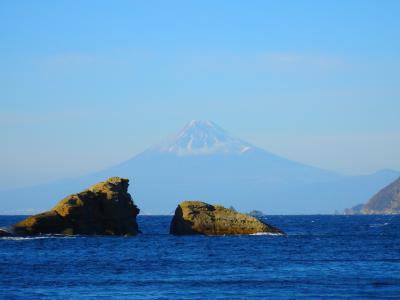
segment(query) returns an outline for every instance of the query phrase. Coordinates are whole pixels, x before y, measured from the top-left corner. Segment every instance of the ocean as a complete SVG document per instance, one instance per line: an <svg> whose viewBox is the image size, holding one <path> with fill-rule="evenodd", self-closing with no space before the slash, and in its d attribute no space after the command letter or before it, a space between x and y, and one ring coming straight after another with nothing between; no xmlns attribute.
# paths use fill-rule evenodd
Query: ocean
<svg viewBox="0 0 400 300"><path fill-rule="evenodd" d="M265 221L286 231L286 236L259 235L239 236L169 236L170 216L138 216L138 222L143 233L134 237L73 236L8 237L0 239L0 299L71 299L82 298L105 299L113 298L120 299L271 299L400 299L400 216L341 216L312 215L308 216L266 216ZM24 216L0 216L0 227L7 226L21 220Z"/></svg>

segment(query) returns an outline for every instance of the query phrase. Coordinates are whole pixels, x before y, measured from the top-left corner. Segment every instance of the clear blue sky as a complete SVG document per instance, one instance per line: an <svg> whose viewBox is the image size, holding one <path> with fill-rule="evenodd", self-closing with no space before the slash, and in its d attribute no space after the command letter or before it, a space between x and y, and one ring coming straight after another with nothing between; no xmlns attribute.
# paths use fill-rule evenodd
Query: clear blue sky
<svg viewBox="0 0 400 300"><path fill-rule="evenodd" d="M0 188L8 188L82 174L109 166L129 158L181 128L191 119L210 119L234 134L250 142L291 159L348 174L370 173L383 168L400 169L400 1L147 1L0 1L0 8L0 177Z"/></svg>

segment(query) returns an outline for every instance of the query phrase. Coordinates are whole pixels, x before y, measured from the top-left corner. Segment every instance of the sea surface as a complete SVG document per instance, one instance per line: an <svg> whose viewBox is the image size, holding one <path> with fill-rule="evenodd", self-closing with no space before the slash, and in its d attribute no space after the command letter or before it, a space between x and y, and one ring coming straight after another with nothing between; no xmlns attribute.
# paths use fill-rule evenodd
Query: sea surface
<svg viewBox="0 0 400 300"><path fill-rule="evenodd" d="M122 299L280 299L400 299L400 216L332 216L315 215L311 216L268 216L263 219L287 232L286 236L257 235L243 236L187 236L179 237L168 235L171 216L139 216L138 221L143 233L135 237L91 237L81 236L71 237L53 236L0 238L0 299L69 299L82 298L105 299L113 298ZM0 216L0 227L8 226L24 218L23 216Z"/></svg>

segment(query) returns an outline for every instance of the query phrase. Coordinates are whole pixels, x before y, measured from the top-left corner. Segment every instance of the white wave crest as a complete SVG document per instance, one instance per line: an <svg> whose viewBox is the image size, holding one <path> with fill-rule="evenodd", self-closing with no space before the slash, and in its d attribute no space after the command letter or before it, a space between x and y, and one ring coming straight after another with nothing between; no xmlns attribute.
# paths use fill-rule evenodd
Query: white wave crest
<svg viewBox="0 0 400 300"><path fill-rule="evenodd" d="M391 223L385 223L381 224L370 224L371 229L372 228L377 227L381 227L389 225Z"/></svg>
<svg viewBox="0 0 400 300"><path fill-rule="evenodd" d="M281 233L276 233L262 232L259 232L255 233L249 235L256 236L266 236L264 235L273 236L281 236L285 235Z"/></svg>
<svg viewBox="0 0 400 300"><path fill-rule="evenodd" d="M21 241L35 240L44 239L63 238L76 238L71 236L57 235L47 235L45 236L11 236L1 237L0 240L4 240Z"/></svg>

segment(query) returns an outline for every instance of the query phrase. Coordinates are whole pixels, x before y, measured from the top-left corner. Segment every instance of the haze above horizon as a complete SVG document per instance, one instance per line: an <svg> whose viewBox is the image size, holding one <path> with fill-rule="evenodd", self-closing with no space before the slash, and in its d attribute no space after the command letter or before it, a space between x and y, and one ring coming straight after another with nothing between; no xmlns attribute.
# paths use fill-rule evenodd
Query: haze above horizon
<svg viewBox="0 0 400 300"><path fill-rule="evenodd" d="M321 168L347 174L371 173L386 168L400 170L400 20L400 3L396 1L323 1L300 1L283 3L262 1L206 1L190 2L178 1L114 2L100 1L70 2L66 1L14 2L0 3L0 81L0 134L2 141L0 152L0 189L10 188L80 175L108 167L125 160L157 144L180 129L192 119L212 120L238 138L283 157ZM238 152L246 148L239 144Z"/></svg>

